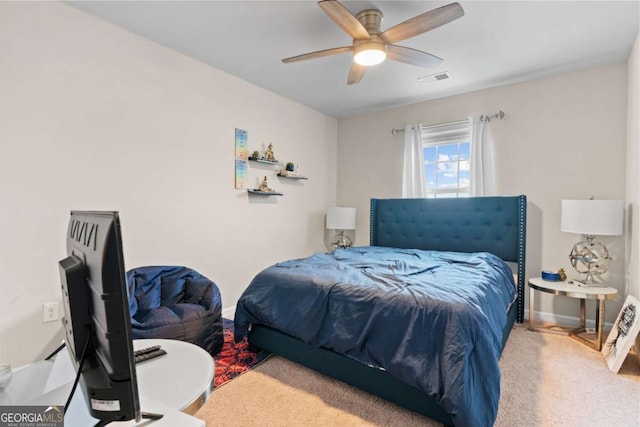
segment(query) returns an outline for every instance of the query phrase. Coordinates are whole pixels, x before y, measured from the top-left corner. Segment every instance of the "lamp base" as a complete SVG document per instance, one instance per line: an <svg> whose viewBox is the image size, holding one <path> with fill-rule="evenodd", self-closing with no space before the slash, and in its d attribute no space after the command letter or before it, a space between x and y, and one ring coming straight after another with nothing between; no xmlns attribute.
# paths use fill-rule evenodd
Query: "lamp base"
<svg viewBox="0 0 640 427"><path fill-rule="evenodd" d="M344 234L344 231L340 231L336 236L336 240L332 245L338 248L342 249L347 248L352 246L352 242L350 238Z"/></svg>
<svg viewBox="0 0 640 427"><path fill-rule="evenodd" d="M607 287L595 279L596 277L606 273L608 265L611 260L608 250L602 243L594 242L594 235L584 235L585 240L575 244L569 256L572 266L578 273L587 274L583 280L573 280L586 287Z"/></svg>

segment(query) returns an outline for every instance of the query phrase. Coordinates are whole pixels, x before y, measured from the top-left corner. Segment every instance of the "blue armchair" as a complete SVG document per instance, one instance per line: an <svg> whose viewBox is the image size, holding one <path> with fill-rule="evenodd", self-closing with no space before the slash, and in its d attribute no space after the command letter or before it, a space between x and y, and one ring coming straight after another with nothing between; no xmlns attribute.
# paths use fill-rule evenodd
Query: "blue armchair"
<svg viewBox="0 0 640 427"><path fill-rule="evenodd" d="M223 343L223 333L221 312L222 308L220 291L214 282L190 268L176 266L148 266L133 269L127 272L127 282L133 339L154 338L177 339L198 345L213 355L221 350Z"/></svg>

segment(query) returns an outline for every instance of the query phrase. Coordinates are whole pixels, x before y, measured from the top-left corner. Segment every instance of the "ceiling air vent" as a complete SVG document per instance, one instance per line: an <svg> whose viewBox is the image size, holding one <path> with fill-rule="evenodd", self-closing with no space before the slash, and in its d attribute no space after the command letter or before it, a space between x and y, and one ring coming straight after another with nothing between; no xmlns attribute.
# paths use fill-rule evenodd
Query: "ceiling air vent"
<svg viewBox="0 0 640 427"><path fill-rule="evenodd" d="M418 78L418 79L422 84L427 85L435 83L441 81L451 79L451 76L448 71L443 71L445 72L442 72L431 75Z"/></svg>

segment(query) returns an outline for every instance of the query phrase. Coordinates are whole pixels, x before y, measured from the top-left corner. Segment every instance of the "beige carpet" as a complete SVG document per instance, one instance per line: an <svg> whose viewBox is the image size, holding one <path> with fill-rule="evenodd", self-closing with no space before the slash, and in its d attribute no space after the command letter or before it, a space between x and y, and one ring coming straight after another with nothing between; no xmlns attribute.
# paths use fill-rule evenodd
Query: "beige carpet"
<svg viewBox="0 0 640 427"><path fill-rule="evenodd" d="M512 332L500 363L503 375L500 405L496 426L512 427L523 426L617 426L640 426L640 368L636 358L628 357L619 374L611 373L599 353L567 337L527 331L520 324ZM440 424L352 387L276 356L271 356L264 363L215 390L208 401L196 414L210 426L436 426Z"/></svg>

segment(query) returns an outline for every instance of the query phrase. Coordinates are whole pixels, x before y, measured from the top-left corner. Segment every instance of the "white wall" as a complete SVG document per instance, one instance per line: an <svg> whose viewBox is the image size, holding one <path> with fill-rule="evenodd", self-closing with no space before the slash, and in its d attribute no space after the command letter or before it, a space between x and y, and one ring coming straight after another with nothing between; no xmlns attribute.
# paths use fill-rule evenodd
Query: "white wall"
<svg viewBox="0 0 640 427"><path fill-rule="evenodd" d="M640 175L639 171L640 165L640 34L636 39L627 63L628 69L628 82L627 141L626 198L628 206L628 211L626 228L627 246L627 265L626 276L628 291L630 295L640 298L640 248L639 244L640 236ZM640 349L640 334L636 338L636 349Z"/></svg>
<svg viewBox="0 0 640 427"><path fill-rule="evenodd" d="M626 190L626 198L629 208L627 217L628 261L627 278L629 293L640 299L640 250L639 246L640 230L639 214L640 206L640 175L639 171L640 163L640 35L635 41L628 62L628 101L627 121Z"/></svg>
<svg viewBox="0 0 640 427"><path fill-rule="evenodd" d="M61 300L57 262L66 255L64 239L70 209L104 209L121 211L126 267L164 264L193 266L220 286L224 309L234 308L237 298L257 271L275 262L324 250L324 210L336 200L337 120L245 82L103 22L63 4L0 2L0 279L0 360L17 365L35 360L55 348L62 338L60 322L42 324L42 302ZM295 181L276 178L274 169L250 166L250 185L263 174L270 174L270 186L284 193L284 197L248 198L246 191L234 189L234 128L248 130L250 151L272 142L278 159L299 163L310 181Z"/></svg>
<svg viewBox="0 0 640 427"><path fill-rule="evenodd" d="M369 244L369 198L374 197L401 197L401 180L403 135L392 136L391 128L401 128L410 123L434 124L462 119L471 114L492 114L502 109L506 114L505 120L492 120L497 168L497 191L503 195L528 195L527 277L539 276L542 268L554 269L563 268L571 275L575 274L566 256L580 236L560 232L560 205L562 199L595 197L601 199L625 199L625 168L627 105L627 64L615 64L597 68L470 93L381 112L340 120L339 124L338 173L338 202L358 209L357 244ZM601 238L608 247L614 259L607 277L611 284L624 293L624 238L610 238ZM536 310L568 316L578 317L578 303L574 300L544 296L536 304ZM613 321L625 296L621 295L616 301L607 303L607 321Z"/></svg>

